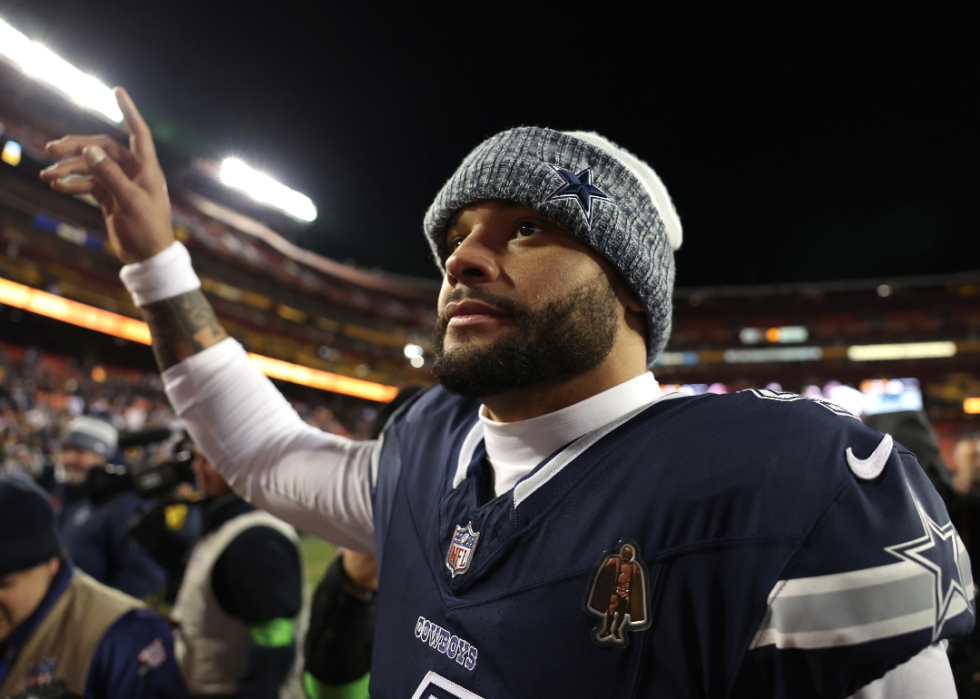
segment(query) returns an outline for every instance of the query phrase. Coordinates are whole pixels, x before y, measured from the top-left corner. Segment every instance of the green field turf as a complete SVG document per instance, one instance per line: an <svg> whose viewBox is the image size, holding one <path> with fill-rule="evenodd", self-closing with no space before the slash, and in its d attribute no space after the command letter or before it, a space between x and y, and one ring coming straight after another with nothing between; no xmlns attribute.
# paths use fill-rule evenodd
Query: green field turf
<svg viewBox="0 0 980 699"><path fill-rule="evenodd" d="M300 534L300 546L305 577L311 589L315 588L324 575L328 566L335 554L335 546L317 537L307 534Z"/></svg>

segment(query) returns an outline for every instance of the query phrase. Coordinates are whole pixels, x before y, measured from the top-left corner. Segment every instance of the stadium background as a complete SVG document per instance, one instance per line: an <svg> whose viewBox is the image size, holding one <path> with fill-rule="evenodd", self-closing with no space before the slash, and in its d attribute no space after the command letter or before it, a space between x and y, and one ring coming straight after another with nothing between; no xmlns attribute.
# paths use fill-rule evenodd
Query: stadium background
<svg viewBox="0 0 980 699"><path fill-rule="evenodd" d="M951 448L961 436L980 430L980 262L972 257L977 237L947 248L944 255L955 260L941 269L929 258L915 275L915 265L894 265L894 276L874 264L856 265L848 257L875 257L875 250L842 248L840 234L821 237L818 229L808 247L786 248L778 273L752 272L753 283L723 285L684 270L697 251L685 250L674 300L674 331L668 350L653 371L666 391L723 392L770 386L828 398L851 408L922 398L922 406L935 426L946 463L952 465ZM0 398L5 468L29 467L52 456L59 429L70 415L95 408L111 414L118 427L129 431L172 424L141 317L118 281L119 263L108 248L101 213L91 200L55 194L37 180L37 172L51 163L43 144L66 133L109 132L123 138L119 124L28 75L7 55L0 62ZM312 228L221 184L221 164L206 145L195 151L190 138L167 139L172 124L162 117L153 122L172 197L175 231L190 250L205 291L224 325L255 357L305 419L323 429L363 437L379 406L404 386L432 384L430 332L438 286L429 267L408 275L345 262L342 244L335 259L321 253L328 245L309 242ZM306 537L303 549L309 578L320 577L333 551L329 544ZM165 458L151 450L129 454L132 459ZM803 254L821 257L823 266L813 267ZM738 274L715 274L712 280L740 279ZM421 237L416 226L396 235ZM861 221L850 221L846 230L859 230ZM738 266L735 258L711 264ZM895 243L907 247L914 234ZM758 256L750 245L742 254Z"/></svg>

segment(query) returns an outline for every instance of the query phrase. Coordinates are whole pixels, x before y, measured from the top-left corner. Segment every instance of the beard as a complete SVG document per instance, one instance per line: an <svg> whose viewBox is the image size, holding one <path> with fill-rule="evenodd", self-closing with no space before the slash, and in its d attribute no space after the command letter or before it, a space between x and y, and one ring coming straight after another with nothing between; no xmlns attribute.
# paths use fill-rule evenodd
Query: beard
<svg viewBox="0 0 980 699"><path fill-rule="evenodd" d="M574 377L598 367L612 350L617 336L619 309L615 292L605 277L600 276L538 310L531 309L510 299L486 291L478 286L470 288L468 294L458 287L446 302L470 299L490 303L511 316L514 325L503 337L489 345L475 347L467 343L467 328L455 329L462 342L447 352L444 347L449 322L440 314L434 330L433 345L437 350L432 372L447 391L470 398L482 399L542 383Z"/></svg>

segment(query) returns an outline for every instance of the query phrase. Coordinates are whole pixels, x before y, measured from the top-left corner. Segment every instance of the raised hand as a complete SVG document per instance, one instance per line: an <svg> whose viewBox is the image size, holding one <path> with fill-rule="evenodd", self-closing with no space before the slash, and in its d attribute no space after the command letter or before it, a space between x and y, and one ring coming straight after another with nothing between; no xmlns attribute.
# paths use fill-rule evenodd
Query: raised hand
<svg viewBox="0 0 980 699"><path fill-rule="evenodd" d="M56 191L72 194L91 193L101 205L111 245L123 263L140 262L167 248L174 240L166 182L158 161L150 130L125 90L117 87L114 91L129 134L129 149L107 135L87 136L69 136L46 144L46 151L51 156L65 159L42 171L39 176Z"/></svg>
<svg viewBox="0 0 980 699"><path fill-rule="evenodd" d="M128 149L107 135L69 136L47 144L46 149L50 155L66 159L40 172L41 179L49 182L54 190L71 194L91 193L101 205L112 246L124 263L142 262L169 247L174 241L166 183L157 158L150 131L127 93L121 88L115 88L115 94L130 136ZM154 352L162 372L182 360L219 342L227 336L202 291L199 289L146 305L142 310L151 331Z"/></svg>

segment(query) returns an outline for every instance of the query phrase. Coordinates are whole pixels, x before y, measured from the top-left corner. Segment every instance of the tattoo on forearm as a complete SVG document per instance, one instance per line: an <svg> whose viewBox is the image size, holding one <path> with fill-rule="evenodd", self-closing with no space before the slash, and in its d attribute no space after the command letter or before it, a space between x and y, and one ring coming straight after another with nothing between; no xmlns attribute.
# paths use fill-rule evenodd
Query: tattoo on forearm
<svg viewBox="0 0 980 699"><path fill-rule="evenodd" d="M145 306L143 310L144 317L150 328L154 353L160 372L228 337L202 291L196 290L178 296Z"/></svg>

